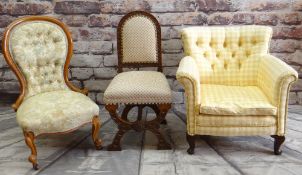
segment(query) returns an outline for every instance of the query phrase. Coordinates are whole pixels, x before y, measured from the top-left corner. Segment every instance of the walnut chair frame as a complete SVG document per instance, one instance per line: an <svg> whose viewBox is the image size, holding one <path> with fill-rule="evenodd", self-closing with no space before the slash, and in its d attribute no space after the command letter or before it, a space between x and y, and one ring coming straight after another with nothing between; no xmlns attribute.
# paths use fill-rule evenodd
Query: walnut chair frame
<svg viewBox="0 0 302 175"><path fill-rule="evenodd" d="M153 67L157 67L158 72L162 72L162 66L161 43L161 30L160 25L156 18L152 15L146 12L142 11L134 11L125 15L120 21L118 25L117 32L117 40L118 62L118 73L123 72L123 68L130 68ZM157 149L162 150L171 149L170 144L166 142L162 134L159 132L160 124L167 124L165 117L168 111L171 107L171 104L126 104L120 117L117 112L118 104L108 104L104 107L108 110L111 117L118 125L118 131L115 136L113 142L108 146L107 151L120 151L121 147L120 143L123 136L127 131L132 130L138 131L148 130L152 132L157 137L158 141ZM156 42L157 62L152 62L148 63L144 62L131 62L131 63L123 61L123 45L122 41L123 37L123 27L126 21L131 18L137 16L142 16L147 18L151 20L156 29ZM145 107L151 108L156 114L156 118L152 120L148 121L142 121L142 112ZM138 107L138 113L137 120L132 122L128 120L128 114L133 107Z"/></svg>
<svg viewBox="0 0 302 175"><path fill-rule="evenodd" d="M20 94L16 101L11 107L16 111L17 111L22 102L24 98L27 87L27 83L25 78L23 74L17 64L14 60L9 50L9 40L11 32L13 28L24 22L40 21L44 21L56 24L63 30L66 36L67 40L68 48L66 58L66 60L64 64L63 75L65 82L69 89L73 91L81 93L88 96L88 91L86 88L82 89L79 89L72 84L68 79L68 69L73 52L73 43L71 35L67 28L63 23L56 19L51 17L45 16L28 16L26 17L20 18L11 23L7 28L4 33L2 43L2 50L6 61L11 69L15 74L20 84ZM37 135L30 131L23 130L23 132L27 146L31 149L31 154L28 158L29 162L31 162L35 170L39 169L38 168L37 157L37 150L34 141L38 136L48 134L54 135L59 134L64 134L69 133L81 127L86 124L92 124L92 139L97 150L102 149L102 142L99 138L99 131L101 123L99 117L100 116L92 116L91 122L86 123L76 128L64 132L48 133L44 133Z"/></svg>

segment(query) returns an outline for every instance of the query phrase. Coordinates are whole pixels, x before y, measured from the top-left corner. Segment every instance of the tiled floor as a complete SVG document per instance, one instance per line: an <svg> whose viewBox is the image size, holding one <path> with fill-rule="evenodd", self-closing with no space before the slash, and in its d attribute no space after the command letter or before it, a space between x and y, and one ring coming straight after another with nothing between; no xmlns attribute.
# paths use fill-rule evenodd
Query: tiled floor
<svg viewBox="0 0 302 175"><path fill-rule="evenodd" d="M275 156L272 152L273 143L271 137L210 137L205 140L198 139L195 155L189 155L185 152L188 146L185 137L185 133L184 110L183 106L175 106L174 110L169 113L167 117L168 125L162 126L162 130L169 141L173 146L173 150L163 151L156 150L156 139L150 132L142 133L131 132L127 134L123 140L123 151L119 152L108 152L104 150L98 151L94 149L90 134L90 125L70 134L57 136L47 136L41 137L36 140L38 152L38 159L41 170L35 171L31 169L31 165L27 160L29 151L24 142L22 133L15 120L15 113L7 105L1 105L0 110L0 175L13 174L13 175L22 174L35 174L48 175L79 174L134 175L138 174L145 175L168 175L221 174L225 175L230 174L253 174L257 175L262 174L282 175L289 174L302 174L302 106L290 106L288 123L287 138L282 156ZM105 146L110 143L116 130L116 126L109 117L108 113L101 107L101 118L103 123L100 133ZM152 117L152 113L145 111L145 115L148 118Z"/></svg>

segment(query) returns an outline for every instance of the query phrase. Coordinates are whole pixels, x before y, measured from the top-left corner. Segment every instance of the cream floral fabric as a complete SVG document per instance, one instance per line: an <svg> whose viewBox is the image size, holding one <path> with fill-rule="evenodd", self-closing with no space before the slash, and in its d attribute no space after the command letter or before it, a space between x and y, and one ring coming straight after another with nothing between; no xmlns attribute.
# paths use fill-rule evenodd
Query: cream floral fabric
<svg viewBox="0 0 302 175"><path fill-rule="evenodd" d="M42 133L51 133L62 132L70 130L78 127L85 123L92 121L92 117L99 114L99 109L97 105L88 97L80 93L75 92L68 90L59 90L61 91L56 91L41 93L31 97L27 98L21 105L18 109L17 114L17 122L24 130L31 131L38 135Z"/></svg>
<svg viewBox="0 0 302 175"><path fill-rule="evenodd" d="M144 16L137 15L130 18L125 22L122 28L122 42L121 40L122 47L123 63L132 63L136 62L145 63L157 63L157 32L156 28L154 24L148 17Z"/></svg>
<svg viewBox="0 0 302 175"><path fill-rule="evenodd" d="M187 130L189 134L232 136L249 135L284 135L286 126L287 108L290 85L297 80L297 72L289 66L280 60L268 54L268 47L272 32L271 27L257 26L237 26L235 27L193 27L187 28L182 31L182 39L186 56L180 63L177 73L177 78L184 87L186 96L187 118Z"/></svg>
<svg viewBox="0 0 302 175"><path fill-rule="evenodd" d="M66 37L64 31L60 27L55 24L49 22L43 21L36 21L34 22L28 22L22 23L14 27L10 35L9 44L9 49L12 56L21 70L24 75L27 82L27 88L25 98L35 95L39 93L51 91L55 90L59 90L68 89L64 81L63 74L63 66L65 62L67 51L67 42Z"/></svg>
<svg viewBox="0 0 302 175"><path fill-rule="evenodd" d="M232 86L224 85L206 84L202 84L200 89L201 93L201 97L200 112L201 114L220 115L277 115L277 108L270 103L264 93L258 87L254 86Z"/></svg>
<svg viewBox="0 0 302 175"><path fill-rule="evenodd" d="M171 91L168 82L166 78L162 73L153 71L131 71L129 72L125 72L121 73L114 77L113 81L109 85L104 94L104 102L107 104L151 104L170 103L172 102Z"/></svg>

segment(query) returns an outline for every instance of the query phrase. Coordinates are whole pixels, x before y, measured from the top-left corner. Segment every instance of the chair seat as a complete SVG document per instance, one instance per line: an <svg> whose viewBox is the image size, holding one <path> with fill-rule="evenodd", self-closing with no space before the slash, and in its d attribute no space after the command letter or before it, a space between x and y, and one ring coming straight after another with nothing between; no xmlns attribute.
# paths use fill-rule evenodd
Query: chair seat
<svg viewBox="0 0 302 175"><path fill-rule="evenodd" d="M44 133L50 133L63 132L71 130L76 128L84 124L92 121L92 117L99 114L99 109L97 105L88 97L80 93L68 90L62 90L60 91L53 91L39 94L28 98L22 103L17 112L17 122L24 130L28 131L32 131L36 135Z"/></svg>
<svg viewBox="0 0 302 175"><path fill-rule="evenodd" d="M231 86L208 84L201 84L201 98L200 113L202 114L217 115L221 116L222 115L255 115L259 116L268 115L276 115L278 109L270 103L265 95L261 90L261 89L255 86Z"/></svg>
<svg viewBox="0 0 302 175"><path fill-rule="evenodd" d="M109 85L104 94L104 100L105 104L160 104L171 103L172 101L171 89L170 88L168 82L166 78L162 73L153 71L132 71L126 72L121 73L114 77L113 81Z"/></svg>

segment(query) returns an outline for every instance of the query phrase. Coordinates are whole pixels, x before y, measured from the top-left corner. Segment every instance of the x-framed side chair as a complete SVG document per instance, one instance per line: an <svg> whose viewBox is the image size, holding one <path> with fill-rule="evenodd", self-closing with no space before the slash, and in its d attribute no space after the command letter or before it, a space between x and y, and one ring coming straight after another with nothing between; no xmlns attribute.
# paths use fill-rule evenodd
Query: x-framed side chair
<svg viewBox="0 0 302 175"><path fill-rule="evenodd" d="M291 67L279 59L269 54L269 46L272 34L272 28L265 26L258 26L253 25L249 26L205 27L190 27L182 30L182 39L186 56L181 60L177 74L178 81L184 86L186 94L187 126L187 139L190 146L187 153L192 154L194 153L196 135L231 136L249 136L270 135L275 139L274 146L274 154L279 155L282 153L280 148L285 139L289 92L291 84L298 79L298 73Z"/></svg>
<svg viewBox="0 0 302 175"><path fill-rule="evenodd" d="M71 84L68 79L68 67L72 56L73 44L71 36L66 26L61 22L53 18L44 16L28 16L16 20L8 26L4 34L2 46L4 56L8 64L17 77L20 83L20 94L16 102L12 106L17 112L16 117L18 123L23 130L26 143L31 150L31 154L28 159L32 164L34 169L38 169L37 158L37 152L34 140L39 136L45 134L62 134L74 131L85 124L92 123L92 136L96 149L102 149L101 142L98 136L100 125L99 112L99 108L87 95L87 89L80 90Z"/></svg>
<svg viewBox="0 0 302 175"><path fill-rule="evenodd" d="M171 145L167 143L162 135L159 131L160 123L164 121L167 113L171 106L172 99L171 96L171 90L167 80L162 71L161 42L161 33L160 26L156 18L147 12L139 11L135 11L129 13L123 17L119 23L117 31L118 65L118 70L119 74L115 77L109 85L104 94L104 100L106 109L108 110L112 118L118 125L119 129L111 145L107 146L109 151L117 151L121 150L120 141L123 135L128 131L132 129L136 131L149 130L157 136L158 140L158 149L171 149ZM142 112L144 107L149 107L154 110L157 118L147 121L142 120ZM135 71L123 72L123 68L141 68L144 67L157 67L158 71ZM133 121L128 120L128 113L133 107L138 107L138 113L137 120L132 122ZM126 105L120 117L118 116L117 111L119 104L123 104Z"/></svg>

